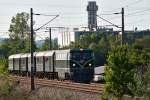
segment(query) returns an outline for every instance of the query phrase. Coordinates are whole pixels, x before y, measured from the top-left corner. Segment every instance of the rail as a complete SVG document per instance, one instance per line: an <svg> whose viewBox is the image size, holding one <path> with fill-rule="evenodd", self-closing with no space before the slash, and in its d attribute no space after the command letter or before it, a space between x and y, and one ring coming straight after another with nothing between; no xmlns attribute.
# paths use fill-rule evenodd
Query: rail
<svg viewBox="0 0 150 100"><path fill-rule="evenodd" d="M102 84L97 84L99 83L95 84L97 83L91 84L77 83L73 82L65 81L52 80L44 79L35 78L35 84L37 85L50 87L54 87L68 89L77 91L88 92L101 94L103 90L104 85ZM30 81L30 77L13 76L12 76L9 76L10 81L11 80L20 81L20 83L25 83L30 84L31 80Z"/></svg>

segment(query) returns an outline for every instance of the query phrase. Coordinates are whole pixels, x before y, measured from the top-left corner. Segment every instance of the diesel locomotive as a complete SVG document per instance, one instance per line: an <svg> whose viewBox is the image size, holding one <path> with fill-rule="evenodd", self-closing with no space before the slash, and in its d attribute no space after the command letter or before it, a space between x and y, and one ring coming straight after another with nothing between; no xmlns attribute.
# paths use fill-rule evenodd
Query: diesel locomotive
<svg viewBox="0 0 150 100"><path fill-rule="evenodd" d="M77 82L87 82L85 83L92 81L94 73L94 69L93 64L94 57L93 50L89 49L68 49L66 50L55 50L38 52L34 52L34 73L36 77L52 79L65 80L71 80ZM30 76L31 72L31 54L29 53L21 53L19 54L10 55L9 58L9 65L8 70L13 74L25 76Z"/></svg>

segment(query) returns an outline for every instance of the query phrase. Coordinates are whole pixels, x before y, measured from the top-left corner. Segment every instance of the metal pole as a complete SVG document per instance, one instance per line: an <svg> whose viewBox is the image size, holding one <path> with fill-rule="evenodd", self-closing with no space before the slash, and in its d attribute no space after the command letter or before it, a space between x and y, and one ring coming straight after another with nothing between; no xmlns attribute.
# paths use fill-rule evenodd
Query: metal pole
<svg viewBox="0 0 150 100"><path fill-rule="evenodd" d="M30 48L31 54L31 90L34 90L35 89L34 82L34 56L33 58L34 54L33 56L34 50L34 46L33 41L34 43L33 32L34 34L33 29L33 10L31 7L30 11L31 21L31 27L30 25L31 29L30 32L31 30L30 34L31 44L31 50Z"/></svg>
<svg viewBox="0 0 150 100"><path fill-rule="evenodd" d="M121 45L125 44L124 43L124 8L122 8L122 30L121 41Z"/></svg>
<svg viewBox="0 0 150 100"><path fill-rule="evenodd" d="M51 37L51 26L49 29L49 50L52 50L52 46Z"/></svg>

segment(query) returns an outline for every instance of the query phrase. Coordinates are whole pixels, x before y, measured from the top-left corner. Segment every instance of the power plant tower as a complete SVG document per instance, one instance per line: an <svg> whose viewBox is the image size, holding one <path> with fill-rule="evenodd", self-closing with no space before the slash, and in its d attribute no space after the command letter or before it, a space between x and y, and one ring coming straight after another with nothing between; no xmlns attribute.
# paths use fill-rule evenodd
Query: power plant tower
<svg viewBox="0 0 150 100"><path fill-rule="evenodd" d="M89 1L88 4L87 8L88 14L88 25L89 31L94 31L94 29L97 29L97 18L96 14L97 16L98 6L96 5L96 1Z"/></svg>

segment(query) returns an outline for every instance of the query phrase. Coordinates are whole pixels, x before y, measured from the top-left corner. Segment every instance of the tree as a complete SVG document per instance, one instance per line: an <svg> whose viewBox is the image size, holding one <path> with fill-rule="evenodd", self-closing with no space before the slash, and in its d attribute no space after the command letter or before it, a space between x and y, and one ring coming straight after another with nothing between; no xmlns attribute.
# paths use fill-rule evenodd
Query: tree
<svg viewBox="0 0 150 100"><path fill-rule="evenodd" d="M104 65L106 62L106 57L108 52L111 48L114 42L115 45L115 41L114 36L110 35L112 34L104 33L87 33L86 35L82 35L79 40L74 43L71 43L70 48L89 48L93 49L95 56L95 66L97 66Z"/></svg>
<svg viewBox="0 0 150 100"><path fill-rule="evenodd" d="M17 13L15 17L12 17L12 18L9 30L10 34L9 33L10 37L10 38L14 39L19 38L21 40L25 40L23 39L29 38L29 27L27 21L28 23L29 18L29 14L25 12L21 12L23 13Z"/></svg>
<svg viewBox="0 0 150 100"><path fill-rule="evenodd" d="M7 65L8 63L6 59L4 58L0 58L0 78L1 78L7 75L8 74L7 69Z"/></svg>
<svg viewBox="0 0 150 100"><path fill-rule="evenodd" d="M49 46L50 42L48 37L46 40L45 38L44 44L43 42L42 47L38 48L38 52L39 51L49 50L51 48ZM54 50L58 49L58 41L56 37L55 40L54 38L51 42L53 43L51 43L52 47L52 50Z"/></svg>
<svg viewBox="0 0 150 100"><path fill-rule="evenodd" d="M2 45L1 47L7 49L8 53L8 55L15 53L25 52L29 52L30 50L30 43L29 32L30 34L29 30L29 26L27 22L28 22L29 18L29 14L24 12L20 13L17 13L16 16L12 17L12 18L9 30L10 34L9 35L10 38L5 40L5 41Z"/></svg>
<svg viewBox="0 0 150 100"><path fill-rule="evenodd" d="M18 46L22 49L24 49L26 44L25 41L28 41L29 43L29 39L30 35L29 37L30 30L29 32L29 26L27 22L28 22L29 18L29 14L25 12L21 12L23 13L17 13L15 17L12 18L9 30L10 34L9 33L10 38L12 41L15 40L20 40L18 41L20 46Z"/></svg>
<svg viewBox="0 0 150 100"><path fill-rule="evenodd" d="M144 36L143 38L137 39L136 40L133 45L134 46L138 46L142 48L150 48L150 44L149 46L150 40L150 36Z"/></svg>
<svg viewBox="0 0 150 100"><path fill-rule="evenodd" d="M118 46L116 47L115 47L109 52L106 66L107 66L105 70L105 74L104 78L106 82L104 93L104 96L102 98L106 96L107 97L109 93L111 93L120 99L124 94L133 95L134 95L133 88L136 88L136 80L134 78L135 72L136 74L136 70L138 63L138 57L137 59L138 54L132 49L128 49L130 48L127 46Z"/></svg>
<svg viewBox="0 0 150 100"><path fill-rule="evenodd" d="M137 80L137 87L135 91L135 95L144 96L142 95L146 94L147 89L150 88L150 49L145 48L143 49L136 49L138 53L138 56L136 57L140 58L138 60L137 67L137 71L136 75L135 80Z"/></svg>

